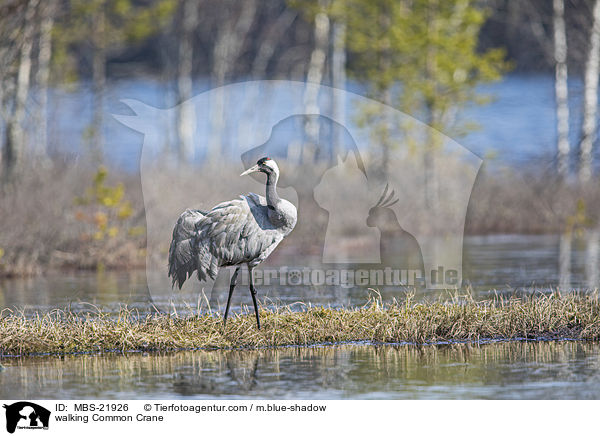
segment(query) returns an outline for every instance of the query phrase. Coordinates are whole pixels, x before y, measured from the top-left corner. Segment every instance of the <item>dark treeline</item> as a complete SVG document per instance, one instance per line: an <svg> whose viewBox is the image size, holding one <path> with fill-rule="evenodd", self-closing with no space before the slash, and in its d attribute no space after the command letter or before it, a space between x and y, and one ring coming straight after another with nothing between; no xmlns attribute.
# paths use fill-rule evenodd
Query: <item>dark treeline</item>
<svg viewBox="0 0 600 436"><path fill-rule="evenodd" d="M114 31L122 33L117 42L106 47L106 69L108 78L123 78L145 74L165 79L174 79L181 74L181 68L190 70L194 77L208 77L218 81L228 81L242 77L266 78L279 77L302 79L305 75L313 44L313 26L309 17L297 9L290 8L285 0L264 1L214 0L137 0L129 2L131 10L126 20ZM85 79L92 79L94 70L93 55L93 44L72 38L62 49L71 56L70 71L62 77ZM73 12L73 1L61 0L62 6L57 15L57 28L68 33L74 21L80 20ZM189 55L190 65L181 65L180 59Z"/></svg>
<svg viewBox="0 0 600 436"><path fill-rule="evenodd" d="M281 78L304 79L314 41L313 24L306 15L290 8L286 0L255 2L256 12L249 29L243 37L241 52L233 67L227 74L227 80L246 78ZM552 2L547 0L487 0L479 3L488 11L488 17L479 34L479 46L483 50L495 47L504 47L517 72L552 72L554 66L552 32ZM111 78L123 78L133 75L146 74L164 78L171 73L178 53L177 44L184 31L182 1L174 2L166 23L156 16L148 23L155 27L155 33L141 40L130 38L111 47L107 52L107 75ZM201 77L212 77L215 57L213 47L219 35L219 28L238 14L238 0L198 0L196 7L197 16L193 33L193 75ZM589 0L566 0L565 13L569 50L569 66L574 73L581 73L587 50L593 2ZM74 44L68 49L75 55L78 78L91 79L94 67L87 44ZM64 24L67 29L72 18L69 2L62 0L62 4L57 16L58 23ZM131 3L141 8L149 8L162 0L138 0Z"/></svg>
<svg viewBox="0 0 600 436"><path fill-rule="evenodd" d="M552 72L554 67L553 50L553 0L492 0L481 2L489 7L490 15L480 32L480 47L484 48L501 46L506 49L507 57L513 61L515 71L526 72ZM566 32L569 50L568 54L569 68L576 73L582 73L588 47L589 34L592 24L592 18L593 0L564 0Z"/></svg>

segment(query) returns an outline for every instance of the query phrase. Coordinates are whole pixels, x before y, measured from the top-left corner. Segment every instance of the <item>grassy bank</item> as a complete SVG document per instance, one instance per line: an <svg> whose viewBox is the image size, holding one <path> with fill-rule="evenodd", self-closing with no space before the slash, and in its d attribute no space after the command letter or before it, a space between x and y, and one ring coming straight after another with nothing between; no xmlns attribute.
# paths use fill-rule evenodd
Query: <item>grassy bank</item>
<svg viewBox="0 0 600 436"><path fill-rule="evenodd" d="M262 192L261 185L248 186L248 180L238 177L241 165L233 163L215 168L157 168L151 171L153 183L147 183L143 198L140 175L115 169L104 171L88 164L57 163L47 167L28 166L17 184L0 188L0 277L35 275L51 270L96 269L129 269L145 267L147 255L152 263L161 266L165 264L173 225L180 212L189 207L209 208L226 199L234 198L250 189ZM587 186L561 184L548 172L531 167L492 172L482 169L473 189L465 221L465 234L516 233L554 233L597 228L600 215L600 190L595 180ZM314 204L302 204L302 214L312 220L304 220L287 239L285 244L298 254L311 254L322 246L327 216ZM342 173L344 196L338 192L320 193L332 210L345 208L344 198L351 194L365 204L375 201L368 192L360 189L363 180L345 179ZM406 220L423 225L429 222L430 212L423 208L414 208L401 222L407 226ZM365 227L356 228L356 219L337 222L344 235L355 238ZM232 183L214 185L213 180L220 173L235 174ZM419 198L408 197L404 188L402 194L404 204L418 204ZM403 186L403 180L390 180L391 186ZM460 192L462 179L458 178L458 187L448 187ZM281 253L281 248L272 255Z"/></svg>
<svg viewBox="0 0 600 436"><path fill-rule="evenodd" d="M5 311L0 320L0 354L5 355L26 355L40 353L62 354L79 352L172 350L202 348L207 349L272 347L276 346L299 345L303 346L328 342L369 341L377 343L397 343L406 342L420 344L444 341L477 341L489 339L549 339L566 338L588 340L600 340L600 304L598 293L588 296L555 294L524 298L499 299L481 302L469 301L414 303L409 300L385 305L374 298L369 304L359 308L337 310L321 307L304 307L301 311L287 306L261 310L262 331L257 330L253 313L234 315L224 330L221 317L213 313L188 317L156 315L139 318L135 311L123 309L116 318L101 313L81 314L57 311L33 318Z"/></svg>

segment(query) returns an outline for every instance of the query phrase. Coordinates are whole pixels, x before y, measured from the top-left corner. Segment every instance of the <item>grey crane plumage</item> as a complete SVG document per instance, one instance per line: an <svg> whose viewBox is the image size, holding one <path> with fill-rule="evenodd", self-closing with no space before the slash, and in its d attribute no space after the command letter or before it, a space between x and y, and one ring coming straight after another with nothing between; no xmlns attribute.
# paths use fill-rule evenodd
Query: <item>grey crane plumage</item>
<svg viewBox="0 0 600 436"><path fill-rule="evenodd" d="M175 226L169 252L169 275L172 279L172 284L181 288L186 280L196 271L199 281L215 278L220 267L237 266L231 280L227 304L224 316L224 324L226 323L232 295L235 287L239 270L243 264L247 264L249 272L250 290L256 315L257 325L260 330L260 322L252 273L253 268L266 259L283 239L293 230L297 220L297 212L295 206L287 200L279 198L276 187L279 176L279 168L273 159L262 158L251 168L241 174L242 176L256 172L263 172L267 175L265 197L252 193L227 202L220 203L209 211L188 209L179 218Z"/></svg>

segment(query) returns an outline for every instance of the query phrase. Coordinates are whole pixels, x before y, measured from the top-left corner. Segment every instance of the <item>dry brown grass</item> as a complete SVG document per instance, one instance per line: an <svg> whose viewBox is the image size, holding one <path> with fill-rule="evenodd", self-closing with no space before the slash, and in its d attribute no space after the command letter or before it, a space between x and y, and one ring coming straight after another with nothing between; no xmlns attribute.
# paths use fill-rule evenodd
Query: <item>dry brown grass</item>
<svg viewBox="0 0 600 436"><path fill-rule="evenodd" d="M125 185L126 199L132 204L135 225L143 227L148 223L148 240L142 235L131 240L120 238L103 242L82 239L83 223L76 219L77 207L74 200L89 187L96 168L84 165L57 163L50 167L33 166L25 170L18 183L0 190L0 276L30 275L57 268L92 269L101 266L107 268L136 268L145 266L145 252L156 265L164 265L173 225L181 212L189 207L209 208L222 201L252 190L260 193L261 184L239 176L239 164L223 168L164 168L148 169L145 175L149 181L143 198L139 175L110 170L108 183L112 185L121 182ZM489 171L483 168L476 181L470 200L465 223L465 234L516 233L559 233L569 226L594 227L600 222L600 190L596 182L584 187L560 183L548 172L526 168ZM274 256L286 249L309 254L323 241L315 241L314 221L302 220L289 239ZM220 172L235 174L231 184L220 184L213 182ZM322 210L309 210L315 205L303 204L301 215L316 218ZM346 210L342 200L330 195L330 209ZM356 229L342 220L347 235L356 235ZM422 223L428 220L411 209L412 219ZM292 199L291 189L282 193ZM348 183L347 190L359 192Z"/></svg>
<svg viewBox="0 0 600 436"><path fill-rule="evenodd" d="M526 234L557 233L563 232L569 227L592 227L600 224L600 190L597 179L584 186L571 183L563 183L550 171L544 172L531 167L522 168L508 168L491 172L485 169L481 170L473 188L465 223L465 234L516 233Z"/></svg>
<svg viewBox="0 0 600 436"><path fill-rule="evenodd" d="M15 184L0 187L0 276L23 276L39 273L51 267L78 268L95 268L101 265L107 268L137 266L143 265L143 257L138 255L145 242L143 235L137 238L106 238L102 241L82 240L90 225L76 218L81 209L76 200L85 194L86 188L90 187L97 168L83 164L55 163L47 166L35 165L24 168L21 175ZM138 175L121 173L117 175L109 173L109 184L123 183L125 187L125 196L132 206L135 221L143 225L143 207Z"/></svg>
<svg viewBox="0 0 600 436"><path fill-rule="evenodd" d="M34 317L26 317L22 314L4 311L0 320L0 352L4 355L25 355L41 353L57 354L108 351L206 349L252 348L364 341L379 343L407 343L424 344L445 341L478 341L490 339L544 339L567 338L586 340L600 340L600 303L597 293L589 295L561 295L557 293L535 297L502 299L479 302L466 298L450 302L414 303L409 297L404 303L394 302L386 306L376 297L363 307L337 310L329 308L307 306L298 311L286 306L261 310L261 330L256 329L254 316L251 312L233 316L224 329L221 315L210 313L187 317L160 315L138 317L135 311L124 309L115 318L100 312L92 314L80 314L59 310Z"/></svg>

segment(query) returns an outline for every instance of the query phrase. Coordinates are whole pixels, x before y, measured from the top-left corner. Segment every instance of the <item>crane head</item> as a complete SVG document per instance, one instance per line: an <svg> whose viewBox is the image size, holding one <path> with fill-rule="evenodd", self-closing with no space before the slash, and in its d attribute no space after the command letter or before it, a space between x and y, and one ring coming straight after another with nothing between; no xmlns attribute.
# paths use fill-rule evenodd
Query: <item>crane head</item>
<svg viewBox="0 0 600 436"><path fill-rule="evenodd" d="M279 169L275 161L268 157L263 157L257 161L257 164L243 172L240 176L244 176L256 172L262 172L268 175L272 174L277 175L279 174Z"/></svg>

